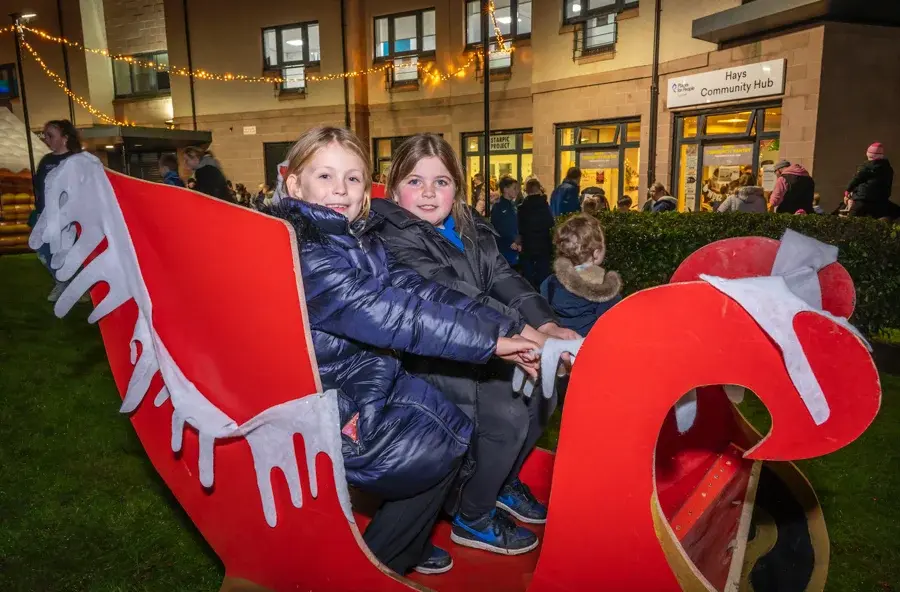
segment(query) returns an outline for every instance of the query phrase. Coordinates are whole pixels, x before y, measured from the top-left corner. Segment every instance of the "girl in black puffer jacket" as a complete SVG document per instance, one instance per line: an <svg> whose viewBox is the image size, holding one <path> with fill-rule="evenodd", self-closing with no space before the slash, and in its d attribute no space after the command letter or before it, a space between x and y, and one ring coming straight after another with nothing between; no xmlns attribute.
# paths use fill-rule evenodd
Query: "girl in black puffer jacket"
<svg viewBox="0 0 900 592"><path fill-rule="evenodd" d="M387 499L363 535L372 553L400 574L415 566L428 574L448 570L452 564L448 554L429 545L429 535L471 435L471 422L434 387L402 370L393 350L481 365L497 354L522 364L533 374L536 361L529 352L537 345L520 337L507 338L519 331L518 322L394 263L370 229L380 218L369 213L370 176L365 148L354 134L344 129L321 127L307 131L290 151L286 182L287 195L270 213L286 219L297 231L304 291L311 334L323 389L339 389L344 463L349 483Z"/></svg>

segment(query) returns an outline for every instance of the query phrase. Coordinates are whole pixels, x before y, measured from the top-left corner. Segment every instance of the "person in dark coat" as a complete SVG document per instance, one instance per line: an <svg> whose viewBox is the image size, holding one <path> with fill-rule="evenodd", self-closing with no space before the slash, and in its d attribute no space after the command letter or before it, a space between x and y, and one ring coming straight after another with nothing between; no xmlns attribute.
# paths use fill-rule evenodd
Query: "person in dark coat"
<svg viewBox="0 0 900 592"><path fill-rule="evenodd" d="M191 170L196 181L194 190L225 201L232 201L232 197L220 164L210 151L195 147L189 147L184 150L184 165Z"/></svg>
<svg viewBox="0 0 900 592"><path fill-rule="evenodd" d="M813 205L815 190L815 182L803 166L796 164L792 164L787 161L782 161L775 165L775 170L777 178L776 185L769 198L769 205L778 213L794 214L801 210L809 214L813 213Z"/></svg>
<svg viewBox="0 0 900 592"><path fill-rule="evenodd" d="M677 199L669 194L664 185L657 181L649 190L649 198L652 204L647 211L654 213L674 212L677 211L678 203Z"/></svg>
<svg viewBox="0 0 900 592"><path fill-rule="evenodd" d="M499 185L500 196L496 203L492 204L490 215L492 224L497 232L497 241L500 252L512 266L517 265L521 248L518 225L518 216L515 201L518 195L518 181L508 176L500 180Z"/></svg>
<svg viewBox="0 0 900 592"><path fill-rule="evenodd" d="M428 538L468 444L473 423L433 385L404 371L394 351L470 364L484 364L496 354L521 362L534 374L533 343L517 336L518 322L453 290L426 280L410 269L397 264L371 229L380 223L380 217L369 212L371 181L365 147L350 130L320 126L304 133L288 154L287 195L267 212L287 220L296 231L309 326L323 389L338 389L344 465L349 483L386 499L362 537L376 557L400 574L415 566L426 573L445 571L453 564L446 552L432 548Z"/></svg>
<svg viewBox="0 0 900 592"><path fill-rule="evenodd" d="M524 276L536 289L550 273L553 250L552 243L552 235L555 221L548 204L547 197L543 192L540 182L536 179L530 179L525 185L526 196L518 210L518 223L521 240L520 266Z"/></svg>
<svg viewBox="0 0 900 592"><path fill-rule="evenodd" d="M621 294L622 282L618 274L601 267L605 254L605 238L599 221L592 216L582 215L570 219L557 229L554 239L557 255L554 265L554 273L541 285L541 293L547 300L563 326L572 330L585 338L600 317L622 299Z"/></svg>
<svg viewBox="0 0 900 592"><path fill-rule="evenodd" d="M162 182L165 184L183 188L186 187L184 181L179 177L178 170L178 160L174 154L164 154L160 157L158 165L160 174L162 177Z"/></svg>
<svg viewBox="0 0 900 592"><path fill-rule="evenodd" d="M867 151L868 161L860 167L858 171L847 187L845 195L850 201L849 208L849 215L862 217L866 216L875 218L888 217L895 217L894 212L897 208L890 201L894 176L894 172L890 163L885 156L883 145L876 142L869 147Z"/></svg>
<svg viewBox="0 0 900 592"><path fill-rule="evenodd" d="M379 232L393 256L427 278L465 294L526 325L521 335L542 344L549 334L560 338L577 338L577 334L561 329L545 300L512 268L498 250L494 228L465 205L464 180L461 164L449 144L438 135L424 133L407 139L394 153L387 186L389 200L376 200L372 208L386 219ZM533 394L530 400L513 391L511 366L493 363L480 367L406 356L403 367L435 385L477 423L472 448L476 468L448 509L454 515L451 539L458 544L507 555L526 553L538 545L537 535L524 527L517 527L499 507L525 523L545 523L547 510L518 478L520 468L540 437L551 409L541 409L542 397Z"/></svg>
<svg viewBox="0 0 900 592"><path fill-rule="evenodd" d="M568 214L575 213L580 211L579 190L579 185L582 174L580 168L573 167L568 170L565 180L551 193L550 203L551 211L555 217Z"/></svg>

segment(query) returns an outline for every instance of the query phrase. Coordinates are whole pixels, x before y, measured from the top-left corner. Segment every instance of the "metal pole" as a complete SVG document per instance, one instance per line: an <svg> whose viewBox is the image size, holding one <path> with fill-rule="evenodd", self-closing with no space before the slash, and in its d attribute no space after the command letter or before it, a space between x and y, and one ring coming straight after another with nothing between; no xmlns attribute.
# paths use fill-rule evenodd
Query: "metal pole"
<svg viewBox="0 0 900 592"><path fill-rule="evenodd" d="M347 60L346 29L347 25L346 20L345 0L340 0L341 35L342 45L342 63L343 71L347 72ZM349 80L347 76L343 76L343 82L345 117L345 127L350 129L351 125L350 109L349 104Z"/></svg>
<svg viewBox="0 0 900 592"><path fill-rule="evenodd" d="M32 142L30 120L28 110L24 71L21 52L22 31L19 25L20 13L12 13L10 16L15 27L16 54L16 58L18 73L18 84L22 102L24 122L32 182L34 184L35 170L34 155Z"/></svg>
<svg viewBox="0 0 900 592"><path fill-rule="evenodd" d="M486 218L490 216L490 131L491 127L490 120L490 69L489 58L490 24L491 19L490 10L490 0L482 0L482 16L481 20L483 56L483 79L484 129L483 162L485 213Z"/></svg>
<svg viewBox="0 0 900 592"><path fill-rule="evenodd" d="M67 43L60 43L61 47L62 53L66 86L71 90L72 88L67 48ZM62 0L57 0L58 18L60 37L65 39L62 5ZM72 97L67 94L70 119L73 125L76 123L74 101Z"/></svg>
<svg viewBox="0 0 900 592"><path fill-rule="evenodd" d="M188 0L183 0L183 15L185 32L186 44L187 60L189 72L189 78L192 120L193 130L197 131L197 122L195 98L194 77L192 61L192 55L188 11Z"/></svg>
<svg viewBox="0 0 900 592"><path fill-rule="evenodd" d="M654 30L653 61L652 66L650 96L650 107L649 122L650 130L648 146L649 151L648 160L648 187L656 181L656 159L658 130L659 92L660 92L659 83L660 41L661 31L661 8L662 0L656 0Z"/></svg>

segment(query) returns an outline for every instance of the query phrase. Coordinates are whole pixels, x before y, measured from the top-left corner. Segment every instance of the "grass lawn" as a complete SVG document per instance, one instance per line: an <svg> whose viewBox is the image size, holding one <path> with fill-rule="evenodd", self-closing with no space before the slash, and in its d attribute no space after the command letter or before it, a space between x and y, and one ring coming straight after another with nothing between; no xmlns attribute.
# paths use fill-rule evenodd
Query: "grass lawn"
<svg viewBox="0 0 900 592"><path fill-rule="evenodd" d="M57 321L46 298L52 281L33 256L1 256L0 265L0 447L0 591L217 591L224 569L193 528L147 460L129 422L117 412L119 402L97 329L86 323L89 305L80 305L65 319ZM826 458L800 463L822 501L831 537L832 551L829 592L900 592L900 505L895 497L900 488L900 378L883 375L884 403L876 423L857 443ZM769 419L758 404L747 403L749 413L761 427ZM555 444L556 430L550 429L545 446Z"/></svg>

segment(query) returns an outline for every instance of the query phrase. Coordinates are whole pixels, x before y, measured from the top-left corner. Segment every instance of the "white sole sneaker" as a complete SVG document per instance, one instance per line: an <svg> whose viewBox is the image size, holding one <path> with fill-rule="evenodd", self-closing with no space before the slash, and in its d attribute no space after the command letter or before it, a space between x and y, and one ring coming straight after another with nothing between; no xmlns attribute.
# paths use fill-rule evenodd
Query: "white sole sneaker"
<svg viewBox="0 0 900 592"><path fill-rule="evenodd" d="M445 573L451 570L454 564L451 558L450 564L444 567L440 568L428 568L417 566L413 568L415 572L426 575L436 575Z"/></svg>
<svg viewBox="0 0 900 592"><path fill-rule="evenodd" d="M457 536L455 533L451 532L451 541L459 545L486 551L502 555L513 556L524 554L533 550L539 545L539 540L535 540L533 544L521 549L506 549L494 546L487 543L480 542Z"/></svg>
<svg viewBox="0 0 900 592"><path fill-rule="evenodd" d="M517 520L524 523L531 524L539 525L544 524L548 521L546 519L538 519L528 518L518 513L510 507L499 501L496 503L496 507L504 510L505 511Z"/></svg>

